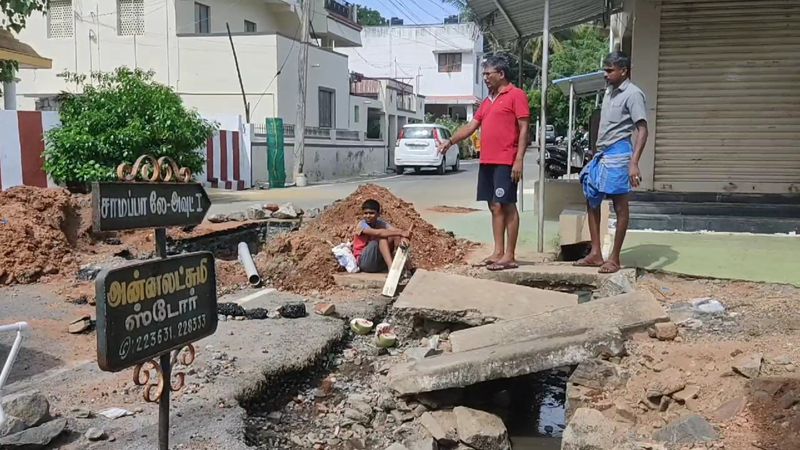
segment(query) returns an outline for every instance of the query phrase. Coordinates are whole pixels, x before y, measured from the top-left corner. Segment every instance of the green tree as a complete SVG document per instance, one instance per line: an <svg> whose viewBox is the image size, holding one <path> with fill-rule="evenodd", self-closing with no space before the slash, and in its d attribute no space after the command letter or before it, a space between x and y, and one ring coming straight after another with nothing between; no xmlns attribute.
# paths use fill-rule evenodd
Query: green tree
<svg viewBox="0 0 800 450"><path fill-rule="evenodd" d="M557 51L551 51L549 74L549 81L557 79L586 73L599 70L601 62L608 50L608 44L605 33L597 27L592 25L582 25L572 29L569 38L561 40L561 48ZM548 89L548 122L554 125L560 133L566 134L568 129L569 105L568 97L563 94L561 90L551 85ZM594 108L594 97L579 99L576 103L576 127L581 125L588 127L589 118ZM539 115L541 94L539 88L529 89L529 97L533 114Z"/></svg>
<svg viewBox="0 0 800 450"><path fill-rule="evenodd" d="M207 138L213 134L215 126L201 118L197 112L185 108L180 97L170 88L153 81L153 73L121 67L112 73L97 73L92 75L89 83L85 75L63 74L70 81L83 85L83 95L64 94L60 114L61 126L46 133L47 147L44 154L46 171L56 182L75 183L110 180L115 177L116 166L124 162L132 163L140 156L146 154L156 157L169 156L182 167L187 167L194 173L201 172L205 159L197 149L205 146Z"/></svg>
<svg viewBox="0 0 800 450"><path fill-rule="evenodd" d="M388 23L387 19L383 17L379 11L363 6L358 5L358 11L357 20L360 25L365 26L378 26L385 25Z"/></svg>
<svg viewBox="0 0 800 450"><path fill-rule="evenodd" d="M35 11L43 11L47 4L47 0L0 0L0 12L2 12L2 16L0 16L0 28L13 32L18 33L26 26L27 20ZM5 82L13 81L18 70L18 64L16 61L0 60L0 83ZM2 90L0 90L0 95L2 95Z"/></svg>

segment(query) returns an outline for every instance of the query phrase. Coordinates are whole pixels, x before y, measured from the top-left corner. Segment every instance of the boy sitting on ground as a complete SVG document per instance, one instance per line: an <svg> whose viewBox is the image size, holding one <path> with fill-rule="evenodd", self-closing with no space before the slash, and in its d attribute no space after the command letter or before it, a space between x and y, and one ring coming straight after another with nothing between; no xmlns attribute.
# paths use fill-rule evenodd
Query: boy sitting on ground
<svg viewBox="0 0 800 450"><path fill-rule="evenodd" d="M364 202L362 206L363 219L356 225L356 233L353 243L353 253L361 271L368 273L378 273L386 271L392 266L394 252L399 247L405 247L409 245L410 232L394 228L386 222L380 219L381 209L379 202L371 199Z"/></svg>

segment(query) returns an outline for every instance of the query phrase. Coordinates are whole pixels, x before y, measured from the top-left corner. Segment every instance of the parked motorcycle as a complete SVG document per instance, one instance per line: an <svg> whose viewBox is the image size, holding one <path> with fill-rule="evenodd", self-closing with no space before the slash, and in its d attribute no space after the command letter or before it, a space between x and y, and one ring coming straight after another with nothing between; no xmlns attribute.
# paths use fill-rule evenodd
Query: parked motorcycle
<svg viewBox="0 0 800 450"><path fill-rule="evenodd" d="M566 174L567 170L566 168L567 154L566 150L554 145L547 145L545 151L545 177L552 179L556 179Z"/></svg>

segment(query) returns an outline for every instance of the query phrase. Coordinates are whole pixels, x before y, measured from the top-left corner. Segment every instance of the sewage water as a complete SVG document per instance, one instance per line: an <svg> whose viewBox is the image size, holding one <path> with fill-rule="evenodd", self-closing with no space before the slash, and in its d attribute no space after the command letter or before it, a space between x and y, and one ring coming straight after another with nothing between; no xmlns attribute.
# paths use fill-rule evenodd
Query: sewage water
<svg viewBox="0 0 800 450"><path fill-rule="evenodd" d="M502 418L509 432L513 450L558 450L561 446L561 438L565 425L566 382L573 368L563 368L545 372L509 379L493 381L466 388L462 401L463 405L490 412Z"/></svg>

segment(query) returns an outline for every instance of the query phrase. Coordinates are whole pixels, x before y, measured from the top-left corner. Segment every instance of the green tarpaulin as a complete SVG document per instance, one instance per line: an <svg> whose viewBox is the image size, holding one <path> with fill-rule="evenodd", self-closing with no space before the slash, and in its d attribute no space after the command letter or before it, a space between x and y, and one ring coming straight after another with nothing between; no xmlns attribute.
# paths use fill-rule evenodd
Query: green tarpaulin
<svg viewBox="0 0 800 450"><path fill-rule="evenodd" d="M284 153L284 133L283 120L280 118L266 118L267 140L268 161L269 183L271 188L281 188L285 187L286 175Z"/></svg>

